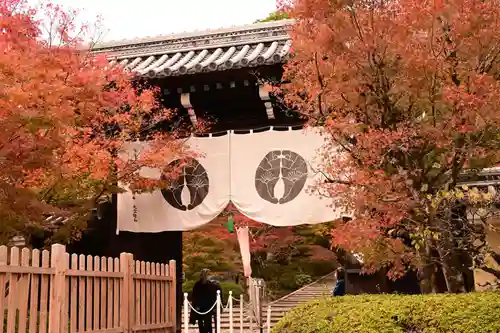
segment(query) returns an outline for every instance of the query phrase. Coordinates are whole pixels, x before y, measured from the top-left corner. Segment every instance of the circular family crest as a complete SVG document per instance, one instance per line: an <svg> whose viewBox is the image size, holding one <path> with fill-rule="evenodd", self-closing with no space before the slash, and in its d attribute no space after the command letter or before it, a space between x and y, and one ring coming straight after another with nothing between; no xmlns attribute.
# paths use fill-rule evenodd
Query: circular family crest
<svg viewBox="0 0 500 333"><path fill-rule="evenodd" d="M193 158L188 158L181 160L176 160L170 163L166 168L175 168L182 167L181 174L175 178L170 178L162 175L162 179L168 181L169 183L168 187L161 190L164 199L174 208L184 211L193 209L202 203L208 194L209 190L209 179L206 170L200 162ZM190 196L190 203L184 203L182 199L182 192L186 186Z"/></svg>
<svg viewBox="0 0 500 333"><path fill-rule="evenodd" d="M256 170L255 179L255 186L258 194L263 199L274 204L284 204L289 202L296 198L302 190L307 179L308 169L306 160L298 154L289 150L276 150L268 153L263 159ZM276 198L275 193L276 184L282 179L284 186L284 195L280 198Z"/></svg>

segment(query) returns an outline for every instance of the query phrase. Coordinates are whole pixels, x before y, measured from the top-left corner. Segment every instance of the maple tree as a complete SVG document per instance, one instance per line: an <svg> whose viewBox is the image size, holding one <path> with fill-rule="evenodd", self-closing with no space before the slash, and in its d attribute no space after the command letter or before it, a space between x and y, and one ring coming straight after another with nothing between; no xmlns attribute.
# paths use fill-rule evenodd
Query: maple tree
<svg viewBox="0 0 500 333"><path fill-rule="evenodd" d="M252 276L264 278L270 297L279 297L286 293L334 270L337 265L336 255L328 249L328 240L325 245L326 238L319 229L310 226L290 227L275 227L254 221L239 212L233 205L229 204L225 211L207 225L200 228L183 233L183 242L190 245L183 248L183 268L186 278L185 290L190 291L191 283L198 278L198 274L202 268L209 268L213 275L217 275L228 281L233 281L237 283L244 283L242 262L236 232L232 232L228 225L229 220L233 220L234 229L245 227L249 227L252 272Z"/></svg>
<svg viewBox="0 0 500 333"><path fill-rule="evenodd" d="M271 13L266 17L267 18L257 20L253 23L262 23L276 21L287 19L290 17L286 11L276 11Z"/></svg>
<svg viewBox="0 0 500 333"><path fill-rule="evenodd" d="M480 206L483 211L494 213L493 204L498 201L498 191L491 187L486 191L456 187L464 170L476 172L482 168L498 165L500 158L500 4L497 0L397 0L295 0L281 1L280 5L296 21L291 31L293 42L293 55L286 66L282 85L276 92L288 105L308 119L310 124L323 126L327 142L321 154L325 161L323 171L329 180L317 185L317 191L333 200L334 205L346 207L352 214L352 221L338 224L332 233L333 243L349 251L362 253L366 271L373 271L387 265L391 278L398 278L407 268L418 268L423 292L438 291L435 282L439 273L443 275L449 292L467 291L472 278L471 267L486 269L500 278L500 272L487 266L485 257L498 255L484 241L485 231L489 228L488 219L483 217L470 222L459 211L466 205Z"/></svg>
<svg viewBox="0 0 500 333"><path fill-rule="evenodd" d="M231 215L234 221L234 225L236 228L247 227L249 228L250 236L250 250L252 254L263 253L271 257L281 258L286 261L294 250L296 244L302 241L301 237L293 232L293 227L277 227L257 222L240 213L234 205L231 202L226 209L223 215L227 216ZM226 234L226 237L230 236L232 234Z"/></svg>
<svg viewBox="0 0 500 333"><path fill-rule="evenodd" d="M183 233L183 243L188 245L183 247L183 262L186 279L191 280L196 280L201 269L206 268L210 269L213 275L224 275L227 277L233 277L238 275L242 269L240 255L237 247L237 243L226 237L219 237L224 235L223 226L219 221L214 221L208 225L199 229Z"/></svg>
<svg viewBox="0 0 500 333"><path fill-rule="evenodd" d="M2 126L0 133L0 218L2 242L6 242L12 235L26 233L33 228L48 228L45 218L48 214L57 214L70 218L64 227L71 237L77 237L85 217L98 201L112 193L120 192L124 186L137 190L149 190L166 185L162 182L144 178L138 171L144 167L163 168L166 161L174 155L182 156L184 148L174 140L174 133L154 132L155 124L170 117L171 112L162 108L156 99L158 91L135 79L121 67L110 67L105 56L94 56L86 45L93 32L90 25L79 26L76 22L78 13L47 2L35 10L25 0L0 0L0 122ZM149 139L149 146L129 156L119 153L135 139ZM177 170L162 170L167 173Z"/></svg>

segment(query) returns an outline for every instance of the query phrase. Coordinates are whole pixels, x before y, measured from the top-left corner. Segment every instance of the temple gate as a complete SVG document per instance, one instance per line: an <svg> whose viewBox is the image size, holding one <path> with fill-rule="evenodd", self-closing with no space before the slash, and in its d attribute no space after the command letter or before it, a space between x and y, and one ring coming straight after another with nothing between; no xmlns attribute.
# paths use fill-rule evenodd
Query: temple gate
<svg viewBox="0 0 500 333"><path fill-rule="evenodd" d="M138 79L161 88L163 107L179 110L173 120L157 125L164 130L181 129L189 136L191 127L201 121L214 121L210 128L211 137L191 138L202 146L207 140L223 142L225 137L238 139L249 133L269 132L271 128L285 132L300 129L305 121L273 96L266 87L266 81L279 82L283 72L282 66L289 55L291 43L287 30L294 21L284 20L202 32L192 32L105 43L94 48L94 53L103 53L109 56L110 64L136 73ZM100 223L99 228L108 228L106 236L94 231L94 242L102 244L97 237L105 237L107 245L98 249L96 254L112 256L120 252L133 252L141 260L162 262L171 258L177 260L177 293L178 317L182 302L181 282L182 244L182 231L207 222L217 209L207 213L203 221L197 219L202 215L199 210L203 202L210 201L207 189L212 187L212 182L203 175L210 174L208 162L202 160L201 167L196 166L184 174L178 187L169 189L156 198L169 207L166 211L171 212L175 209L182 223L159 229L158 223L147 227L135 225L136 221L119 218L117 223L117 215L123 214L124 210L118 208L120 200L115 196L112 203L104 207L107 211L101 214L108 223ZM275 196L267 185L259 188L255 179L255 188L260 198L273 204L285 202L294 195L293 186L286 187L280 197ZM264 156L262 160L269 159L280 160L278 169L271 166L267 171L271 174L281 168L279 172L283 179L283 156L288 154L289 159L297 161L297 157L282 149L277 153L269 150L270 157ZM243 151L227 143L226 155ZM219 162L230 164L236 159L226 156L220 156ZM159 253L155 247L158 243L167 245L166 253ZM246 209L242 203L239 208L250 216L253 209ZM183 213L196 211L197 207L198 213L187 219ZM228 185L230 200L236 187ZM191 192L189 198L182 197L186 188ZM221 195L223 207L228 193ZM200 181L194 186L193 177ZM297 166L293 172L302 170ZM239 158L246 158L243 152ZM143 200L142 204L146 204L148 200Z"/></svg>
<svg viewBox="0 0 500 333"><path fill-rule="evenodd" d="M278 129L301 128L304 122L298 115L290 111L270 94L266 88L265 81L280 81L283 71L282 64L287 58L291 45L287 30L293 21L286 20L201 32L192 32L131 40L117 41L99 45L92 51L108 55L112 65L119 65L136 73L138 78L161 88L163 97L163 107L180 110L172 121L160 125L163 129L182 128L188 136L190 127L201 120L214 122L209 129L213 136L233 130L238 134L248 133L252 130L267 131L271 125ZM177 324L181 323L182 290L181 285L182 231L167 231L155 233L138 233L121 231L116 236L117 197L105 207L106 211L103 215L108 222L104 224L100 220L99 229L107 226L106 236L98 231L91 232L94 244L101 244L98 237L110 239L108 246L99 250L107 255L124 251L135 253L139 260L161 261L172 259L177 261L178 284L177 293L178 317ZM167 246L166 253L158 253L154 244L163 244Z"/></svg>

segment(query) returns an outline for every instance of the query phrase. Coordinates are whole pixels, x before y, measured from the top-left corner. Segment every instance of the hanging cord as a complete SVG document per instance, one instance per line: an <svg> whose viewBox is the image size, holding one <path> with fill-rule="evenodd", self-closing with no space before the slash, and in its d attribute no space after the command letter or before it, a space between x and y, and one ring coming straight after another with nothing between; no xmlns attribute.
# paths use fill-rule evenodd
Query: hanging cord
<svg viewBox="0 0 500 333"><path fill-rule="evenodd" d="M229 296L228 299L228 303L227 301L226 306L222 306L223 309L228 309L229 307L229 298L233 300L233 302L235 301L239 303L240 301L240 299L238 299L232 296ZM242 301L242 304L243 306L247 303L244 301ZM234 308L234 302L233 304L233 310Z"/></svg>
<svg viewBox="0 0 500 333"><path fill-rule="evenodd" d="M231 296L231 300L232 299L237 302L240 302L240 299L234 298L236 297ZM241 302L244 304L247 302L243 301Z"/></svg>
<svg viewBox="0 0 500 333"><path fill-rule="evenodd" d="M249 307L247 306L251 303L248 303L245 301L231 296L234 302L235 301L239 303L241 302L244 310L243 312L244 314L243 319L246 320L254 319L256 318L253 313L252 309ZM233 310L235 309L233 306Z"/></svg>
<svg viewBox="0 0 500 333"><path fill-rule="evenodd" d="M216 307L217 303L217 300L208 311L204 312L200 312L193 307L191 303L192 302L187 301L187 303L188 303L191 310L200 315L205 315L209 313Z"/></svg>
<svg viewBox="0 0 500 333"><path fill-rule="evenodd" d="M193 307L191 303L191 302L188 301L188 302L190 309L200 315L204 315L209 313L216 307L217 303L217 301L212 305L210 309L205 312L200 312ZM224 306L222 303L221 306L222 310L229 309L229 302L226 302L228 303ZM239 302L240 301L231 296L231 298L233 301L235 300ZM244 301L243 303L245 303Z"/></svg>
<svg viewBox="0 0 500 333"><path fill-rule="evenodd" d="M244 306L250 304L246 302L231 296L232 301L241 302L245 311L244 310L245 315L243 319L248 320L252 318L256 318L256 317L252 310L246 306ZM192 302L187 301L188 304L191 310L200 315L205 315L209 313L216 307L217 303L217 301L212 305L210 309L205 312L200 312L193 307L191 303ZM222 305L222 309L221 310L229 309L229 302L227 302L226 306ZM234 306L233 309L234 311Z"/></svg>
<svg viewBox="0 0 500 333"><path fill-rule="evenodd" d="M242 303L242 306L244 310L244 320L256 319L256 315L254 313L252 309L249 305L250 305L250 303L243 300L238 299L234 297L232 297L233 301L240 302ZM233 308L234 310L234 307Z"/></svg>

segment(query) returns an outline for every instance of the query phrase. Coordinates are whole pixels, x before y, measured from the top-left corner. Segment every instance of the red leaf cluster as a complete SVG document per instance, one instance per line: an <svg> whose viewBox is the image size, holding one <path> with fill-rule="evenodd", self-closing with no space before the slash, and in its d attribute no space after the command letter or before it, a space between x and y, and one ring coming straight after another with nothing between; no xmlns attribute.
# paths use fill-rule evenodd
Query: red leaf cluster
<svg viewBox="0 0 500 333"><path fill-rule="evenodd" d="M353 221L339 225L333 232L334 243L348 250L363 253L368 267L374 268L389 265L397 272L409 264L416 264L419 252L399 238L390 236L387 231L398 226L410 233L436 227L435 211L428 197L455 185L461 170L470 167L485 167L498 165L500 158L499 142L500 136L500 5L499 0L459 0L439 1L401 0L397 1L375 0L283 0L280 5L296 22L291 31L293 42L293 54L285 69L284 83L277 92L283 96L286 103L309 120L312 125L323 125L327 142L322 152L325 161L324 172L332 178L319 186L330 195L336 206L343 206L353 212Z"/></svg>
<svg viewBox="0 0 500 333"><path fill-rule="evenodd" d="M95 57L81 45L87 36L87 27L76 25L77 12L65 10L58 6L47 4L39 10L32 9L25 0L0 0L0 121L2 127L0 138L0 221L13 220L24 223L40 221L41 213L54 212L60 207L71 205L86 209L104 194L114 192L117 182L129 185L136 183L143 187L157 186L139 175L137 171L145 166L163 168L166 160L174 154L182 154L182 148L174 144L172 133L147 133L147 125L171 117L171 112L162 108L155 99L157 91L140 85L127 73L120 68L109 68L107 59L103 56ZM134 159L125 161L117 152L129 144L130 139L143 137L150 134L151 144ZM13 192L17 197L17 202L24 202L21 206L12 204Z"/></svg>

